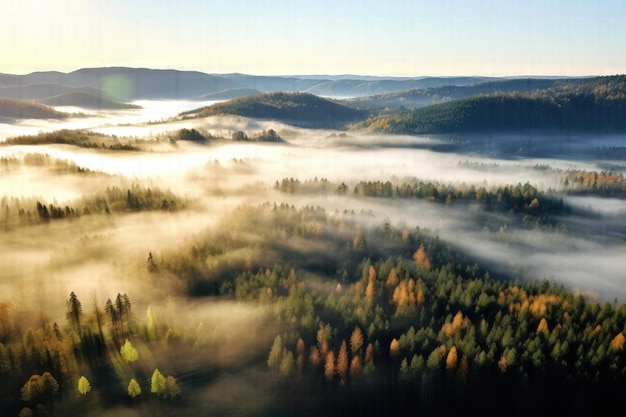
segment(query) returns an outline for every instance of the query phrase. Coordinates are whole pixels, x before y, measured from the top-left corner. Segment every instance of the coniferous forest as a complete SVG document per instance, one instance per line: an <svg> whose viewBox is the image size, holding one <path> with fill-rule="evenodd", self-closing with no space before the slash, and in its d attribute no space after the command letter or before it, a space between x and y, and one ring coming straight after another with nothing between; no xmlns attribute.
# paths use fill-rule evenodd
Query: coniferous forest
<svg viewBox="0 0 626 417"><path fill-rule="evenodd" d="M61 118L42 130L38 121L13 122L0 147L0 412L8 416L162 416L228 415L315 416L566 415L583 416L626 412L621 393L626 383L626 297L624 267L626 192L622 113L622 76L584 80L545 80L529 84L514 80L501 85L448 86L447 95L491 89L488 94L470 96L411 110L391 108L398 95L373 96L357 103L288 92L253 95L203 108L191 100L165 118L137 122L137 116L157 105L147 100L105 114L80 114L80 129ZM441 94L440 86L420 94ZM519 84L538 89L510 90Z"/></svg>

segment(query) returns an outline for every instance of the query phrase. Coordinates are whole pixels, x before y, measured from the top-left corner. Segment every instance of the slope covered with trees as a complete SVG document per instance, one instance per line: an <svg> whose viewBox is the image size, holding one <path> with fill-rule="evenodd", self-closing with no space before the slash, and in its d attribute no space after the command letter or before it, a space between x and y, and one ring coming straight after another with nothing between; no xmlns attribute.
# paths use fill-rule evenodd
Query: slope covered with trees
<svg viewBox="0 0 626 417"><path fill-rule="evenodd" d="M109 109L138 109L140 106L110 100L100 95L93 94L82 92L69 92L38 100L42 103L51 106L75 106L90 109L96 109L100 110Z"/></svg>
<svg viewBox="0 0 626 417"><path fill-rule="evenodd" d="M247 96L216 104L211 106L182 113L182 117L204 117L217 115L230 114L253 118L276 120L295 125L313 127L339 127L351 122L361 120L367 117L366 113L311 94L303 93L292 93L276 92Z"/></svg>
<svg viewBox="0 0 626 417"><path fill-rule="evenodd" d="M418 134L427 133L483 132L622 132L626 130L626 77L622 76L555 81L550 88L538 90L531 93L495 93L464 98L396 114L373 117L355 127L377 132Z"/></svg>
<svg viewBox="0 0 626 417"><path fill-rule="evenodd" d="M27 101L12 99L6 99L0 98L0 118L17 119L64 119L76 115L57 111L50 107L43 104Z"/></svg>
<svg viewBox="0 0 626 417"><path fill-rule="evenodd" d="M522 78L507 80L493 80L464 85L446 85L428 88L419 88L389 92L384 94L354 98L345 100L346 105L365 110L390 112L402 108L410 109L417 107L424 107L429 105L482 94L506 93L511 92L528 93L552 87L559 80L549 79Z"/></svg>
<svg viewBox="0 0 626 417"><path fill-rule="evenodd" d="M87 148L99 149L136 151L140 148L130 144L128 137L121 140L117 136L113 136L81 129L75 130L64 129L56 131L40 133L36 135L20 136L5 139L4 145L34 145L57 144L64 144Z"/></svg>

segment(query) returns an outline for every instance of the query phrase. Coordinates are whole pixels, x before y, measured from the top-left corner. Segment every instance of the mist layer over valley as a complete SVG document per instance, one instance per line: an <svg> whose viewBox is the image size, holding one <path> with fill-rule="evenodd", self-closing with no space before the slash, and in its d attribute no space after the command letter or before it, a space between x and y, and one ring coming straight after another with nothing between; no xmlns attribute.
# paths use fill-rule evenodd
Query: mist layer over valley
<svg viewBox="0 0 626 417"><path fill-rule="evenodd" d="M100 111L55 106L56 110L85 115L56 121L26 119L0 125L0 339L1 407L15 414L24 408L59 415L78 409L85 415L197 415L210 408L215 415L337 415L373 405L400 413L393 395L362 400L389 382L403 402L419 391L419 405L426 414L441 411L441 392L455 392L464 399L477 395L476 408L492 395L471 386L473 381L506 381L492 411L501 411L525 380L542 381L541 368L555 370L555 381L573 367L581 390L600 380L610 368L624 370L623 339L626 292L626 224L624 134L470 133L395 135L373 130L311 129L281 121L230 114L190 117L181 114L215 102L135 100L136 108ZM499 340L512 331L509 320L526 322L517 333L526 349ZM54 375L57 385L44 381L44 372ZM521 411L542 403L538 397Z"/></svg>

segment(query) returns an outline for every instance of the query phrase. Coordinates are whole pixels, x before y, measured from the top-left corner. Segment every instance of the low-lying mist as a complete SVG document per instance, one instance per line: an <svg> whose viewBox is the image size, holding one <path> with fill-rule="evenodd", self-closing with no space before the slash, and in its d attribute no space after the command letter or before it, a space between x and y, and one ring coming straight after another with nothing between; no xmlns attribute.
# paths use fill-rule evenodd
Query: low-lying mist
<svg viewBox="0 0 626 417"><path fill-rule="evenodd" d="M488 222L475 216L464 207L445 207L427 202L343 198L333 194L294 196L274 193L273 184L285 178L308 180L325 178L334 183L345 183L350 191L358 181L386 181L399 182L410 179L456 185L492 186L530 183L542 190L562 188L563 171L569 169L595 170L596 162L561 159L500 159L472 154L441 152L435 147L442 139L427 138L362 136L357 133L339 135L334 132L294 128L270 122L252 121L241 118L208 118L189 122L183 121L155 125L160 132L150 131L152 125L138 126L118 126L133 120L124 118L136 112L128 110L118 120L107 114L108 126L100 125L96 130L109 134L120 128L120 134L137 128L131 135L140 134L148 141L152 135L170 131L182 126L197 127L224 137L239 129L250 131L273 128L287 140L285 144L260 144L225 141L202 145L181 141L158 152L106 152L63 145L13 146L0 148L1 155L7 157L35 152L70 161L83 168L107 175L55 174L41 169L27 168L0 177L3 195L9 197L36 197L61 204L107 186L119 184L121 176L129 182L149 181L183 196L198 199L206 214L180 213L168 225L179 224L180 231L163 240L157 237L164 225L149 215L140 214L117 219L103 231L90 229L89 221L81 219L67 227L84 235L96 233L115 233L116 241L109 246L125 249L115 253L131 253L133 248L144 256L149 248L132 236L156 236L147 240L154 246L172 242L173 235L184 236L187 224L216 222L227 211L244 202L285 201L290 204L320 206L330 211L356 210L370 212L373 225L385 219L431 229L482 258L504 265L531 265L537 276L552 278L569 285L569 273L559 273L558 266L570 249L581 260L587 253L579 243L592 236L607 235L615 243L615 229L601 226L611 224L613 218L623 211L621 200L594 200L584 197L570 197L565 201L575 209L586 208L595 201L591 209L605 216L586 227L585 222L566 219L576 236L544 230L495 230L486 230ZM164 113L174 104L180 109L193 103L156 103L144 102L144 116ZM602 278L592 274L585 280L579 272L574 283L604 294L610 294L601 286ZM554 248L554 241L567 242L571 238L578 241L565 243L554 256L546 251ZM90 267L79 271L61 275L82 277ZM504 235L515 242L504 246L498 244ZM620 264L606 261L618 271L622 270ZM68 234L61 225L54 233ZM596 257L596 247L587 255ZM508 221L500 219L498 224L506 225ZM491 213L493 219L502 214ZM103 269L100 264L94 271Z"/></svg>
<svg viewBox="0 0 626 417"><path fill-rule="evenodd" d="M443 294L425 294L429 302L452 289L433 285L443 281L456 288L453 308L500 309L500 296L517 296L497 280L558 283L592 301L626 301L623 215L626 210L622 160L582 158L579 151L595 144L576 137L574 153L557 153L567 142L543 144L539 138L508 138L499 144L496 137L482 138L485 150L468 147L477 138L402 137L297 128L280 123L229 116L187 120L174 116L203 102L142 102L142 109L105 112L65 122L25 121L11 125L0 138L66 128L84 128L145 144L134 148L82 147L69 144L0 145L0 319L9 310L15 319L13 328L0 320L0 372L5 345L17 352L25 346L37 353L36 337L54 342L65 381L65 411L80 403L74 387L81 373L89 377L99 397L90 397L90 406L81 405L86 415L200 415L207 411L231 415L289 413L298 401L277 403L290 393L275 393L278 377L314 362L323 385L310 387L310 404L335 381L343 383L347 369L324 376L319 354L337 354L356 326L367 336L379 335L369 352L399 368L402 358L391 357L392 335L412 317L443 324L455 311L428 318L438 303L420 311L426 281ZM137 378L147 399L154 368L176 378L185 395L181 398L128 400L129 378ZM140 360L130 364L120 349L127 338L138 348ZM352 351L357 376L368 357L365 345ZM263 143L250 138L271 128L284 142ZM423 337L424 352L443 348L436 333ZM197 129L203 137L197 142L181 139L179 129ZM72 292L82 301L82 323L68 299ZM418 368L430 359L428 354L402 360ZM271 365L267 355L275 345L281 366ZM461 275L467 272L477 282L465 291ZM620 138L603 138L602 146L616 146ZM372 306L376 280L381 303ZM0 387L18 391L22 380ZM103 398L114 398L120 404L106 407ZM43 371L24 368L20 377ZM328 331L334 320L348 324ZM526 152L518 146L525 141L534 151ZM236 140L238 130L246 133L248 140ZM553 151L542 155L537 150L544 145ZM56 360L49 351L45 364ZM87 357L90 348L101 357ZM124 293L133 307L124 304Z"/></svg>

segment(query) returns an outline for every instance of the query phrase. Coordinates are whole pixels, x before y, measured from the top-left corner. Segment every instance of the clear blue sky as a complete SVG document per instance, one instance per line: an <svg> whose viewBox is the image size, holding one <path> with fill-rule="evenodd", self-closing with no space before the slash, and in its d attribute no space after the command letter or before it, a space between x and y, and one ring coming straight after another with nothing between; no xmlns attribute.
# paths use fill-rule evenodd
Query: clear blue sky
<svg viewBox="0 0 626 417"><path fill-rule="evenodd" d="M613 74L626 72L626 0L442 0L438 1L402 0L375 1L369 0L186 0L3 0L0 6L0 73L23 73L42 70L71 71L83 67L106 66L135 66L159 68L189 69L215 73L240 72L254 74L345 74L415 76L429 75L571 75Z"/></svg>

